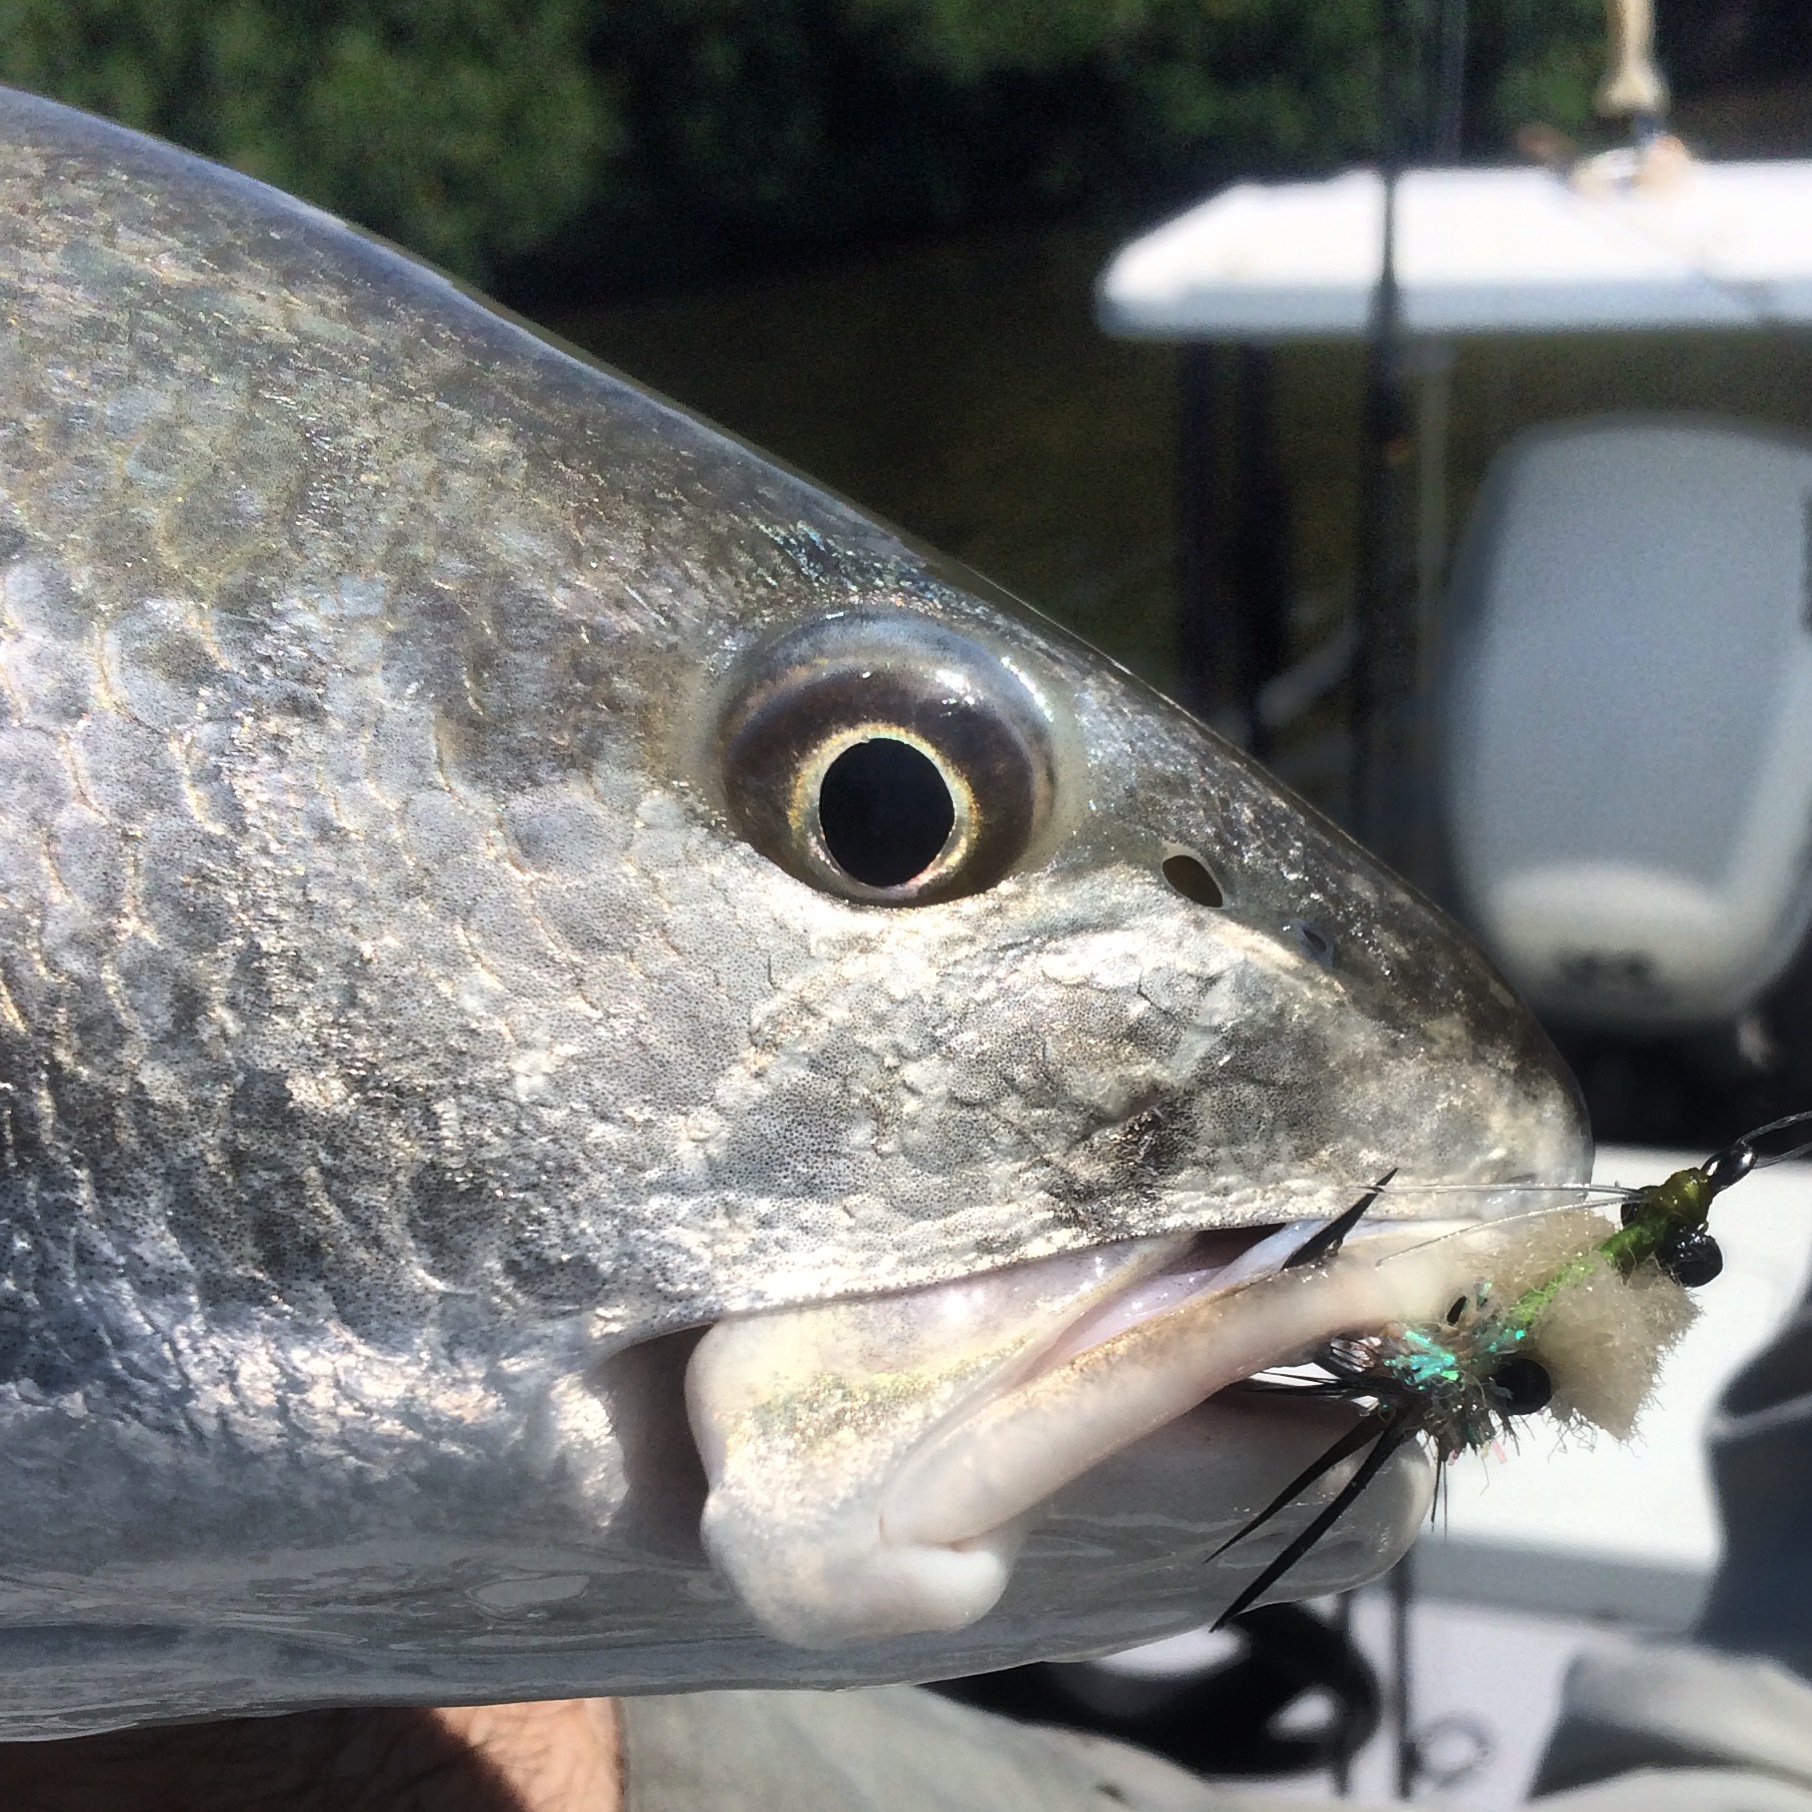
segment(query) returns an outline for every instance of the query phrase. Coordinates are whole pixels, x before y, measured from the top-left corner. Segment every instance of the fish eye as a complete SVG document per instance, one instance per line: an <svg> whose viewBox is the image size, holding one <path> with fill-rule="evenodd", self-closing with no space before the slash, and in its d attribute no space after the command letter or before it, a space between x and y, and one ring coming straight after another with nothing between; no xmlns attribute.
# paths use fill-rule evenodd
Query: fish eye
<svg viewBox="0 0 1812 1812"><path fill-rule="evenodd" d="M984 891L1020 861L1048 813L1053 781L1047 724L1031 688L987 649L920 617L833 617L783 637L743 664L720 724L716 747L725 801L735 827L757 850L798 879L853 902L890 905L926 904Z"/></svg>
<svg viewBox="0 0 1812 1812"><path fill-rule="evenodd" d="M1524 1355L1512 1355L1501 1362L1491 1374L1491 1381L1503 1399L1501 1407L1505 1415L1518 1416L1536 1413L1547 1405L1553 1394L1552 1381L1547 1369L1538 1362Z"/></svg>
<svg viewBox="0 0 1812 1812"><path fill-rule="evenodd" d="M1213 874L1197 855L1188 850L1176 849L1167 855L1160 868L1166 882L1181 896L1203 907L1219 908L1224 905L1224 892Z"/></svg>
<svg viewBox="0 0 1812 1812"><path fill-rule="evenodd" d="M1467 1299L1463 1294L1450 1305L1445 1317L1446 1324L1453 1327L1459 1323L1467 1307Z"/></svg>

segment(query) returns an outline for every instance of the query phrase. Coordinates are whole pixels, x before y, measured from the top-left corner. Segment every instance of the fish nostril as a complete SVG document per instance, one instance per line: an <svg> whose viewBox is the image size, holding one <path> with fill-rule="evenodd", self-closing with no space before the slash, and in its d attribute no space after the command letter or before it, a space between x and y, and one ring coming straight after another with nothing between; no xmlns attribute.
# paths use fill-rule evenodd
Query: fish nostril
<svg viewBox="0 0 1812 1812"><path fill-rule="evenodd" d="M1175 851L1165 858L1161 871L1166 881L1177 893L1197 904L1211 908L1221 908L1224 904L1224 893L1214 876L1199 858L1187 851Z"/></svg>
<svg viewBox="0 0 1812 1812"><path fill-rule="evenodd" d="M830 763L819 786L818 816L825 847L840 867L855 880L874 888L900 887L926 870L943 851L955 825L956 809L950 788L934 760L913 745L883 735L852 744Z"/></svg>
<svg viewBox="0 0 1812 1812"><path fill-rule="evenodd" d="M1312 922L1298 921L1285 925L1284 930L1311 959L1322 967L1332 969L1336 952L1334 942L1326 931Z"/></svg>

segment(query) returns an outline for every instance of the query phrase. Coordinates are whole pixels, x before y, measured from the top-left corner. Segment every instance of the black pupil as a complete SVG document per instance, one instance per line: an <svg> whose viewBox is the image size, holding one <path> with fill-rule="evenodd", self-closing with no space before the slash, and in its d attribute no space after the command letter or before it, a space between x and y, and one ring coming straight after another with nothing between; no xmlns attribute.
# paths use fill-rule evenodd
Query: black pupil
<svg viewBox="0 0 1812 1812"><path fill-rule="evenodd" d="M1534 1360L1519 1355L1504 1360L1492 1373L1492 1381L1504 1396L1503 1412L1512 1416L1536 1413L1548 1403L1552 1395L1552 1381L1546 1369Z"/></svg>
<svg viewBox="0 0 1812 1812"><path fill-rule="evenodd" d="M892 738L878 737L853 744L831 762L822 780L818 804L820 825L826 849L841 868L855 880L875 888L899 887L924 871L943 850L955 823L955 806L947 785L934 762L915 747Z"/></svg>

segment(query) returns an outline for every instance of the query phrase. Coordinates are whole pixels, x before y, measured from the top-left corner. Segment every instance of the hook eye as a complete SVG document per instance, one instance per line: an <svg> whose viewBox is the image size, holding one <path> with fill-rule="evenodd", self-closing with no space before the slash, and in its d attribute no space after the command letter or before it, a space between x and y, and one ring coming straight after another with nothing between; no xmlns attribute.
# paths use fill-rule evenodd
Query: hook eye
<svg viewBox="0 0 1812 1812"><path fill-rule="evenodd" d="M1747 1137L1736 1141L1707 1161L1703 1171L1712 1194L1720 1193L1742 1179L1755 1165L1758 1155Z"/></svg>
<svg viewBox="0 0 1812 1812"><path fill-rule="evenodd" d="M1707 1175L1738 1151L1748 1151L1748 1161L1738 1170L1731 1173L1728 1180L1733 1183L1757 1165L1766 1167L1798 1157L1812 1149L1812 1140L1783 1140L1772 1136L1804 1130L1812 1120L1812 1110L1803 1110L1768 1123L1741 1136L1725 1152L1717 1154L1704 1168Z"/></svg>

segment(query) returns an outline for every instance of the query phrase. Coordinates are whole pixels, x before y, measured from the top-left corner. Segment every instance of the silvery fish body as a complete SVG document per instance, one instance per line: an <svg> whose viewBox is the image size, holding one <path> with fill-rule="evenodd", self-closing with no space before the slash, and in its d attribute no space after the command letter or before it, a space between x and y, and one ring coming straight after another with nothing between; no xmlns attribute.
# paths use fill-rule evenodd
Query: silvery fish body
<svg viewBox="0 0 1812 1812"><path fill-rule="evenodd" d="M1001 1607L962 1635L906 1634L821 1652L767 1634L698 1548L699 1468L678 1402L687 1328L1191 1234L1330 1216L1386 1167L1457 1182L1577 1178L1587 1157L1577 1103L1540 1035L1464 937L1229 747L1102 659L788 472L304 205L182 153L42 101L0 97L0 1657L0 1732L44 1732L231 1707L915 1676L1149 1636L1199 1616L1200 1555L1147 1531L1112 1557L1062 1533L1111 1471L1062 1500ZM827 775L851 747L886 740L938 775L950 832L904 877L832 825Z"/></svg>

